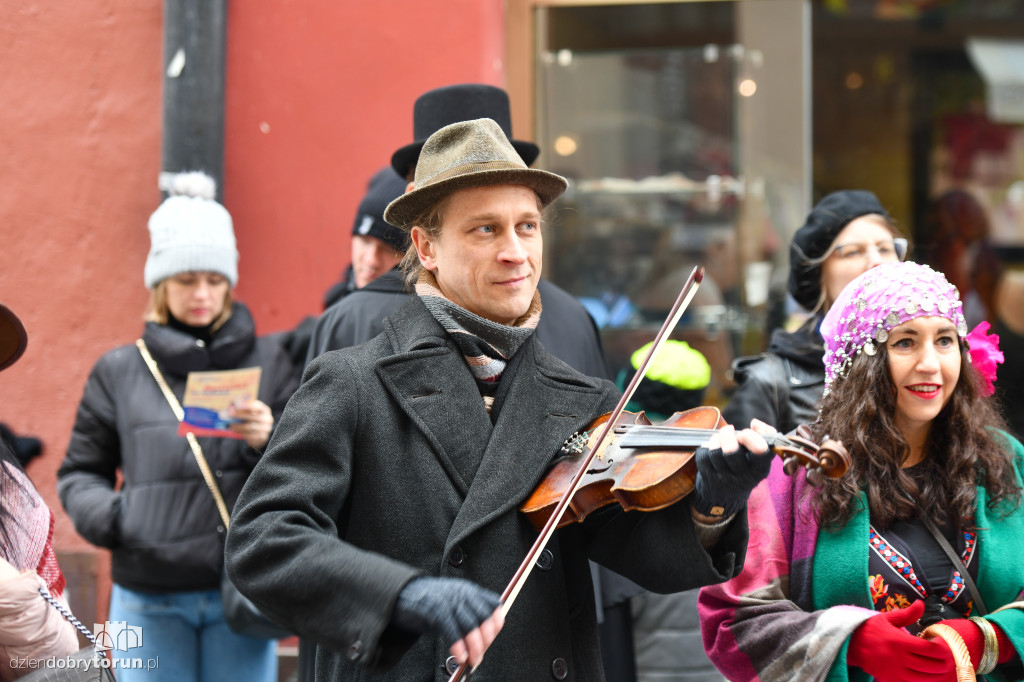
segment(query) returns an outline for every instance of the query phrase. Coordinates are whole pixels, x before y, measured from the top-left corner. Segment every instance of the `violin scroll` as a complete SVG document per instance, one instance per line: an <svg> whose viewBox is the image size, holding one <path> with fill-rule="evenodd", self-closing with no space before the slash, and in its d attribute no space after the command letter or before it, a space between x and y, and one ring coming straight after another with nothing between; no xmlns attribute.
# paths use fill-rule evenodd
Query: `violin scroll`
<svg viewBox="0 0 1024 682"><path fill-rule="evenodd" d="M773 449L783 458L785 472L792 476L802 465L807 471L807 479L814 486L821 485L825 477L836 479L844 476L852 463L849 453L840 441L825 437L820 445L813 442L810 431L806 425L801 425L793 436L777 439Z"/></svg>

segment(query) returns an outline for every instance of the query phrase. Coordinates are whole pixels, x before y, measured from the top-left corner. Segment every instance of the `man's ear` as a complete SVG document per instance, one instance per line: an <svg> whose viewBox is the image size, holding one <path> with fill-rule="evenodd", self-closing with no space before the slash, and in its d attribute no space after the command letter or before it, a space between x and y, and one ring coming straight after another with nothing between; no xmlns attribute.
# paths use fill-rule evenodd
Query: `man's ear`
<svg viewBox="0 0 1024 682"><path fill-rule="evenodd" d="M408 182L404 193L408 193L415 189L415 185L413 181L409 180Z"/></svg>
<svg viewBox="0 0 1024 682"><path fill-rule="evenodd" d="M437 266L435 244L431 239L426 230L419 226L414 226L410 232L410 236L412 243L416 249L420 262L423 268L430 271L437 271Z"/></svg>

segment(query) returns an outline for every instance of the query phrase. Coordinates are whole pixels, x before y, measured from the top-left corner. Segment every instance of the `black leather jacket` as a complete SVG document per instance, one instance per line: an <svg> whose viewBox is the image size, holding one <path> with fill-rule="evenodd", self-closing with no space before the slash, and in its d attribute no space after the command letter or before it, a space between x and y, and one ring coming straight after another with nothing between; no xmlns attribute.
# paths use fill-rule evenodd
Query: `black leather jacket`
<svg viewBox="0 0 1024 682"><path fill-rule="evenodd" d="M824 388L823 344L815 325L802 327L792 334L781 330L774 331L768 350L763 354L738 358L733 362L733 373L738 386L723 414L726 421L740 428L748 426L753 417L776 427L782 433L788 433L800 425L817 421L818 407Z"/></svg>

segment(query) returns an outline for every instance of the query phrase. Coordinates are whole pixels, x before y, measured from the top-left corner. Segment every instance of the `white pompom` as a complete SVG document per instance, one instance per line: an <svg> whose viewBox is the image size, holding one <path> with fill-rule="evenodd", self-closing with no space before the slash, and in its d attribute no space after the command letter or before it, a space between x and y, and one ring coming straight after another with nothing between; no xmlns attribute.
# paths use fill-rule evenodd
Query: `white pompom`
<svg viewBox="0 0 1024 682"><path fill-rule="evenodd" d="M158 182L159 189L165 191L171 196L185 196L213 200L216 195L216 180L202 171L191 171L178 173L160 172Z"/></svg>

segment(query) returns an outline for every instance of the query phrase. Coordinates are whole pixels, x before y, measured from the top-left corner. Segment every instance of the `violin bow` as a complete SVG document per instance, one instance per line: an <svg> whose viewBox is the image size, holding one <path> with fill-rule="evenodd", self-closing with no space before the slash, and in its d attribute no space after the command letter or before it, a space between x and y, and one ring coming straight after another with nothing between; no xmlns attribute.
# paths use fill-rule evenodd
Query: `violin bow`
<svg viewBox="0 0 1024 682"><path fill-rule="evenodd" d="M644 377L653 359L672 333L695 294L704 276L704 267L696 266L689 276L654 341L600 432L597 439L529 551L501 596L501 613L506 616L536 564L536 558L544 549L555 532L559 520L582 484L582 480L608 435ZM467 663L462 663L451 676L448 682L458 682L466 671Z"/></svg>

